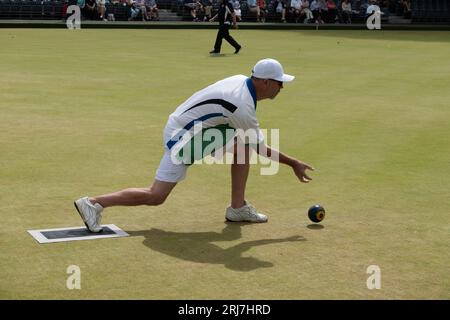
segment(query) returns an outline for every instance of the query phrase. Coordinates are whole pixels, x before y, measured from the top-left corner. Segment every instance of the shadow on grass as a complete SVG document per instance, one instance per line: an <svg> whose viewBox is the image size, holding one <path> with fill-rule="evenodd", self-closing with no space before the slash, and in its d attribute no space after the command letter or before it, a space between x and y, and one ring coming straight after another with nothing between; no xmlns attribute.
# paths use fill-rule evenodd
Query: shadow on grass
<svg viewBox="0 0 450 320"><path fill-rule="evenodd" d="M324 226L320 224L310 224L306 227L313 230L319 230L324 228Z"/></svg>
<svg viewBox="0 0 450 320"><path fill-rule="evenodd" d="M231 53L231 54L220 53L218 54L209 54L209 57L212 58L224 58L236 56L236 55Z"/></svg>
<svg viewBox="0 0 450 320"><path fill-rule="evenodd" d="M229 269L239 271L251 271L260 268L265 268L274 267L272 262L260 260L254 257L243 257L242 254L253 247L275 243L301 241L307 240L301 236L294 236L276 239L265 239L242 242L227 248L223 248L212 243L214 242L233 241L242 238L241 227L247 225L246 223L227 223L221 233L215 232L174 232L155 229L136 231L125 231L133 237L141 236L145 237L143 244L151 249L179 259L200 263L217 264L222 264Z"/></svg>

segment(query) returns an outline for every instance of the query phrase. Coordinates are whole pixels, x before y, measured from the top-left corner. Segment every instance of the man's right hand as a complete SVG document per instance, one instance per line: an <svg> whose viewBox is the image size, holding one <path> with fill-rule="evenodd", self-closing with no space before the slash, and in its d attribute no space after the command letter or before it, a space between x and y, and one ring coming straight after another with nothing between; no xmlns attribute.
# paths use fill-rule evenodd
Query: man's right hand
<svg viewBox="0 0 450 320"><path fill-rule="evenodd" d="M296 175L301 182L306 183L310 182L313 179L306 174L306 170L310 170L314 171L314 168L311 166L301 161L297 160L293 166L292 167Z"/></svg>

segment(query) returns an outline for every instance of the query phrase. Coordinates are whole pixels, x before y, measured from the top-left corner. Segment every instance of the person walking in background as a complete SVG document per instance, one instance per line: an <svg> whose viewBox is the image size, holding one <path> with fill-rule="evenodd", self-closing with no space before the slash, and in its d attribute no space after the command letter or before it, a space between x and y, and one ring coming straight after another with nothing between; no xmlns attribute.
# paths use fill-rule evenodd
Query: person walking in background
<svg viewBox="0 0 450 320"><path fill-rule="evenodd" d="M216 54L220 53L221 49L222 41L224 39L231 45L235 48L234 54L237 54L242 48L240 44L229 34L229 30L232 24L234 28L237 28L236 17L232 4L227 0L219 0L221 1L218 12L210 21L214 21L217 17L219 21L219 28L214 46L214 50L210 51L210 54Z"/></svg>

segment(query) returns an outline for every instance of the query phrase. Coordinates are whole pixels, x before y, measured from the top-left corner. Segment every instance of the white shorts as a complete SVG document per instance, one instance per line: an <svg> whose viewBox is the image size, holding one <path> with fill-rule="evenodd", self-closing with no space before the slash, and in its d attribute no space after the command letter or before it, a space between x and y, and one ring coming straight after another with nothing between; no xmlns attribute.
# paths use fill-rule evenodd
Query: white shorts
<svg viewBox="0 0 450 320"><path fill-rule="evenodd" d="M181 164L177 164L172 161L171 156L171 152L166 144L171 138L173 133L179 131L181 127L178 123L171 118L170 117L168 122L167 122L163 132L164 154L160 162L159 168L157 170L155 179L166 182L179 182L185 178L188 166Z"/></svg>
<svg viewBox="0 0 450 320"><path fill-rule="evenodd" d="M179 132L181 127L173 118L169 118L164 130L163 136L164 148L165 152L160 162L159 168L157 170L155 179L166 182L178 182L183 180L186 176L187 170L189 166L182 163L179 163L172 161L172 152L178 152L176 147L174 146L170 150L167 145L167 142L172 139L174 132ZM222 159L226 152L233 153L234 151L234 139L230 139L222 149L217 149L214 157L217 159Z"/></svg>
<svg viewBox="0 0 450 320"><path fill-rule="evenodd" d="M96 4L99 5L103 5L103 7L106 3L106 0L96 0Z"/></svg>
<svg viewBox="0 0 450 320"><path fill-rule="evenodd" d="M185 179L188 167L187 165L181 164L176 164L172 161L171 156L171 151L166 149L156 173L155 179L160 181L167 182L179 182Z"/></svg>

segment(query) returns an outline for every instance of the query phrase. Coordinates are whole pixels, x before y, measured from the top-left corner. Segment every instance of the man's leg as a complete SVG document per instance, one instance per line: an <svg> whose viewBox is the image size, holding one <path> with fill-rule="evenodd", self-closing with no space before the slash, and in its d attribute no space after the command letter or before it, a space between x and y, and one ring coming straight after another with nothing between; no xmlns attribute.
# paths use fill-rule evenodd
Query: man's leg
<svg viewBox="0 0 450 320"><path fill-rule="evenodd" d="M218 31L214 47L214 52L216 53L220 53L221 49L222 41L224 35L223 32L223 26L220 26Z"/></svg>
<svg viewBox="0 0 450 320"><path fill-rule="evenodd" d="M232 189L232 193L231 206L233 208L239 208L245 205L245 192L246 184L249 172L249 164L247 163L245 164L231 164Z"/></svg>
<svg viewBox="0 0 450 320"><path fill-rule="evenodd" d="M235 48L235 53L238 53L241 48L241 47L233 37L229 34L229 30L230 26L225 24L223 34L223 38L231 45Z"/></svg>
<svg viewBox="0 0 450 320"><path fill-rule="evenodd" d="M245 201L245 191L250 165L250 148L246 146L245 149L245 159L244 163L237 163L237 153L235 148L234 162L231 166L232 188L232 193L231 206L226 209L225 217L227 221L242 222L251 222L256 223L267 222L268 220L267 216L261 213L258 213L256 209L249 203Z"/></svg>
<svg viewBox="0 0 450 320"><path fill-rule="evenodd" d="M249 157L250 153L249 151L249 147L242 148L242 150L245 150L245 163L238 163L237 147L235 144L234 159L233 163L231 167L232 191L231 208L240 208L245 205L245 195L246 183L248 178L250 165L249 164Z"/></svg>
<svg viewBox="0 0 450 320"><path fill-rule="evenodd" d="M89 198L89 200L92 204L99 203L104 208L115 206L123 206L154 205L159 205L163 203L177 183L167 182L155 180L152 186L148 188L132 188L126 189L113 193Z"/></svg>
<svg viewBox="0 0 450 320"><path fill-rule="evenodd" d="M85 197L78 199L74 203L76 209L82 218L87 228L92 232L102 232L101 221L101 213L105 207L116 206L120 205L125 206L150 205L158 205L162 204L175 186L176 183L165 182L157 180L156 179L150 188L132 188L109 194L91 198Z"/></svg>

